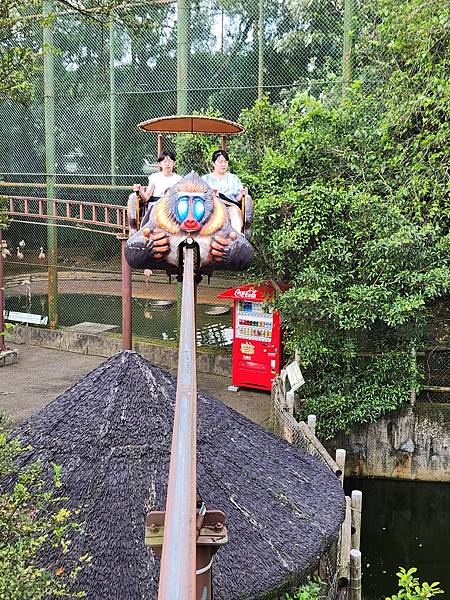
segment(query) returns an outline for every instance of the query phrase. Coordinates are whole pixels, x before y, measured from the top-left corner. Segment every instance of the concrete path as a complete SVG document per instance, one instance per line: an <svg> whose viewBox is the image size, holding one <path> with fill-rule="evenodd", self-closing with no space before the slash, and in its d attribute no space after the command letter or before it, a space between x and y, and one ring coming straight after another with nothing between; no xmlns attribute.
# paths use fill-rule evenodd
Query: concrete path
<svg viewBox="0 0 450 600"><path fill-rule="evenodd" d="M53 400L77 382L106 359L101 357L49 349L27 345L8 343L9 346L17 350L19 355L19 363L0 368L0 410L7 413L15 422L23 420L37 410ZM251 390L242 390L236 393L228 391L229 379L221 376L198 373L198 388L225 402L229 406L260 425L267 426L270 408L270 394Z"/></svg>

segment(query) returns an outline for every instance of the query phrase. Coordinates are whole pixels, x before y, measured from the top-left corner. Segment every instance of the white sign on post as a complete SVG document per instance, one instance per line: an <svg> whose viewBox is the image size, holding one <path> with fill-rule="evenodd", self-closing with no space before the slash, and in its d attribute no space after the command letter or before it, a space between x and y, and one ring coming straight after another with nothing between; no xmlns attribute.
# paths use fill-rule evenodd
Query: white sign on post
<svg viewBox="0 0 450 600"><path fill-rule="evenodd" d="M285 365L285 370L291 387L291 391L295 391L302 386L305 382L299 366L297 362L293 360L293 362L286 366Z"/></svg>
<svg viewBox="0 0 450 600"><path fill-rule="evenodd" d="M38 315L39 314L26 313L14 311L8 311L4 310L4 316L5 320L9 321L13 321L21 323L28 323L38 325L46 325L48 322L48 316Z"/></svg>

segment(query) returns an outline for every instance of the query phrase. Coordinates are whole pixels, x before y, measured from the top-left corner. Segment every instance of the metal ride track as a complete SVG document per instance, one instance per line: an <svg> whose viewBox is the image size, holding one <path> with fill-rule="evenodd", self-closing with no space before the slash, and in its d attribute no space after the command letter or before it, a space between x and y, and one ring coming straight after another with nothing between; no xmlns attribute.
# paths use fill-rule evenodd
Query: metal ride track
<svg viewBox="0 0 450 600"><path fill-rule="evenodd" d="M158 600L212 600L212 566L214 553L229 540L224 512L214 509L207 509L205 504L197 495L197 385L196 362L196 285L200 278L199 267L199 249L195 240L189 237L179 245L179 276L183 282L182 293L176 398L166 503L165 512L153 511L147 515L146 528L146 542L161 559Z"/></svg>
<svg viewBox="0 0 450 600"><path fill-rule="evenodd" d="M196 490L197 486L196 467L197 405L196 350L196 287L194 267L196 249L192 239L188 238L183 248L183 279L176 401L171 452L164 533L164 542L162 552L158 600L191 600L196 598Z"/></svg>

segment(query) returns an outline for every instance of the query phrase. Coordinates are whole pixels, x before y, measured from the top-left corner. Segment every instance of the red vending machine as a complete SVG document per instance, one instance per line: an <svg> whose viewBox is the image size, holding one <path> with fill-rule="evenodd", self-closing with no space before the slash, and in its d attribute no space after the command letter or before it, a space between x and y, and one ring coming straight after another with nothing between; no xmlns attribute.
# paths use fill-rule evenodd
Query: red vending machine
<svg viewBox="0 0 450 600"><path fill-rule="evenodd" d="M226 290L218 298L234 299L233 320L232 374L232 384L236 387L247 387L265 390L271 390L273 380L280 371L281 351L280 317L278 311L273 310L271 303L276 293L274 287L268 283L257 285L246 285Z"/></svg>

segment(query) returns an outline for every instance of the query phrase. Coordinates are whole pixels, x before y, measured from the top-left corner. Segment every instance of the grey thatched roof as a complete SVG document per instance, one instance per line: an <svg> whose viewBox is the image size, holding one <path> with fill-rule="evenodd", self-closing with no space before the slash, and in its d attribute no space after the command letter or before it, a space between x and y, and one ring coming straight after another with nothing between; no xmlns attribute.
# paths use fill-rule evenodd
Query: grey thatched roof
<svg viewBox="0 0 450 600"><path fill-rule="evenodd" d="M19 426L13 433L34 449L20 456L20 461L42 460L44 465L55 462L62 466L63 492L70 497L70 506L81 506L82 531L75 531L71 551L76 555L91 554L94 560L80 574L77 587L86 591L88 600L148 600L157 597L159 561L144 544L144 522L149 509L164 509L169 460L176 382L169 373L151 364L135 353L124 351L107 360L77 384ZM315 459L250 421L214 398L200 393L198 409L198 490L208 508L224 510L229 528L229 543L217 552L214 562L214 591L216 600L240 600L258 598L272 589L278 589L289 579L305 575L336 536L344 515L344 494L335 475Z"/></svg>

